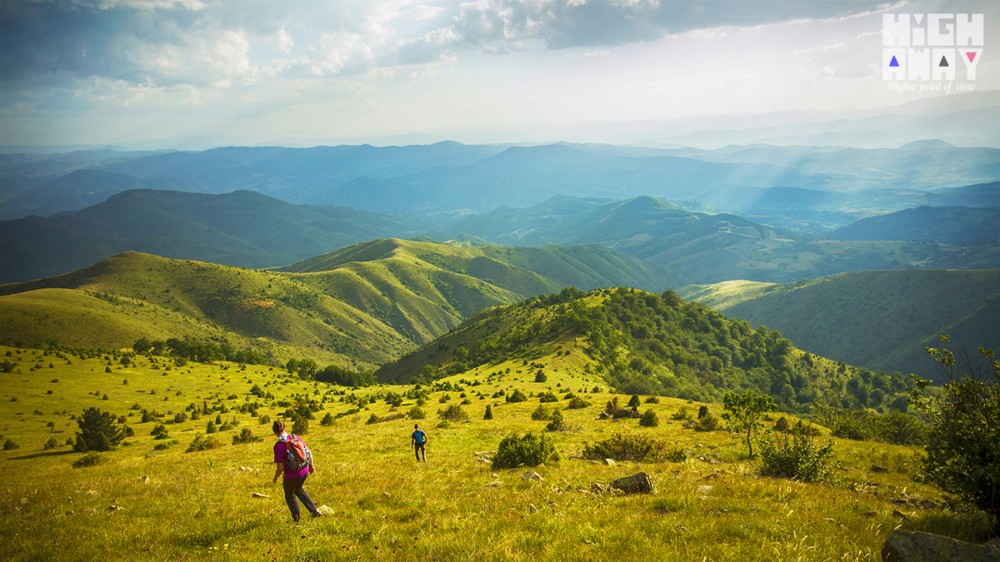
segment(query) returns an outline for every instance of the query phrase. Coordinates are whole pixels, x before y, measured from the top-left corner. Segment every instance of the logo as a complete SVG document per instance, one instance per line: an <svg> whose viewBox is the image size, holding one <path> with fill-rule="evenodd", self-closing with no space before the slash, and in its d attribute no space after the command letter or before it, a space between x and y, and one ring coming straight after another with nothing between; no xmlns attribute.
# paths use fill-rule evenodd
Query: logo
<svg viewBox="0 0 1000 562"><path fill-rule="evenodd" d="M984 40L984 14L934 14L900 13L896 14L883 14L883 79L887 81L976 81L976 71L983 54Z"/></svg>

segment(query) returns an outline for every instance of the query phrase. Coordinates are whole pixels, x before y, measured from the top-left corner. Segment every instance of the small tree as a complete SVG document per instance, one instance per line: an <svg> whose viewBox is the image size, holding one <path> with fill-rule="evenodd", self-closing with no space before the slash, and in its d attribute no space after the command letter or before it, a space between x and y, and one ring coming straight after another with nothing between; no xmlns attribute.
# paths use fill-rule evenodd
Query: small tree
<svg viewBox="0 0 1000 562"><path fill-rule="evenodd" d="M80 431L76 436L74 450L79 452L94 451L107 451L116 447L125 438L125 430L117 421L117 417L109 412L104 412L97 408L91 407L84 410L81 416L77 420Z"/></svg>
<svg viewBox="0 0 1000 562"><path fill-rule="evenodd" d="M978 352L988 365L985 370L969 356L962 357L962 375L956 378L956 358L949 349L928 348L928 353L944 366L950 381L944 385L942 394L937 401L925 395L929 381L914 377L917 387L913 392L912 401L915 407L926 413L931 423L924 467L928 480L944 490L958 495L994 517L994 524L1000 528L1000 363L993 351L981 347ZM941 341L949 341L946 335ZM987 375L983 370L992 371Z"/></svg>
<svg viewBox="0 0 1000 562"><path fill-rule="evenodd" d="M776 408L773 399L769 396L760 394L753 390L748 390L742 393L727 392L724 396L724 412L721 417L727 421L727 427L730 431L738 433L746 432L746 443L748 447L750 458L755 458L752 443L752 434L762 427L762 418L765 413Z"/></svg>
<svg viewBox="0 0 1000 562"><path fill-rule="evenodd" d="M657 414L651 409L649 409L644 412L640 418L639 425L645 427L655 427L659 425L659 420Z"/></svg>
<svg viewBox="0 0 1000 562"><path fill-rule="evenodd" d="M492 410L491 405L487 404L483 418L485 420L492 420L493 418L493 414Z"/></svg>
<svg viewBox="0 0 1000 562"><path fill-rule="evenodd" d="M637 408L639 407L641 403L640 399L638 395L632 395L627 405L632 408Z"/></svg>

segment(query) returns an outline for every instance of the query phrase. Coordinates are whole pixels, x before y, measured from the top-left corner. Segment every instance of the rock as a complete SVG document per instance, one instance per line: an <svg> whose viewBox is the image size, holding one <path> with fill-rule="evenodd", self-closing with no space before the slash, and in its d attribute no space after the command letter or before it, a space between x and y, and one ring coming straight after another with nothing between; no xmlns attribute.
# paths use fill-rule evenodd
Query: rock
<svg viewBox="0 0 1000 562"><path fill-rule="evenodd" d="M543 477L538 473L533 471L529 471L522 475L522 480L527 480L544 481Z"/></svg>
<svg viewBox="0 0 1000 562"><path fill-rule="evenodd" d="M615 465L616 463L617 462L613 459L607 458L602 462L606 465Z"/></svg>
<svg viewBox="0 0 1000 562"><path fill-rule="evenodd" d="M118 511L123 510L123 508L117 505L111 505L107 508L109 512L114 512Z"/></svg>
<svg viewBox="0 0 1000 562"><path fill-rule="evenodd" d="M141 477L137 480L141 483L149 483L151 480L149 476L147 475L145 475Z"/></svg>
<svg viewBox="0 0 1000 562"><path fill-rule="evenodd" d="M528 509L529 513L531 513L533 514L538 512L539 511L537 507L533 504L529 504Z"/></svg>
<svg viewBox="0 0 1000 562"><path fill-rule="evenodd" d="M486 484L485 483L485 487L489 487L494 488L502 486L504 484L500 481L492 481Z"/></svg>
<svg viewBox="0 0 1000 562"><path fill-rule="evenodd" d="M330 507L329 506L324 504L325 505L320 505L317 509L318 511L324 515L332 515L334 514L334 510Z"/></svg>
<svg viewBox="0 0 1000 562"><path fill-rule="evenodd" d="M904 520L909 520L909 517L903 513L898 510L893 510L892 515L895 517L900 518Z"/></svg>
<svg viewBox="0 0 1000 562"><path fill-rule="evenodd" d="M638 493L654 493L654 488L652 482L647 474L642 471L633 475L616 479L611 483L611 487L622 491L627 494Z"/></svg>
<svg viewBox="0 0 1000 562"><path fill-rule="evenodd" d="M239 470L245 472L256 472L256 469L249 467L245 466L241 466L240 465Z"/></svg>
<svg viewBox="0 0 1000 562"><path fill-rule="evenodd" d="M887 562L927 562L950 561L975 562L995 562L1000 559L1000 550L987 545L968 543L947 537L914 531L895 530L890 533L882 550L882 561Z"/></svg>
<svg viewBox="0 0 1000 562"><path fill-rule="evenodd" d="M262 493L254 492L252 494L252 498L268 498L271 496Z"/></svg>
<svg viewBox="0 0 1000 562"><path fill-rule="evenodd" d="M696 491L703 495L707 494L712 491L713 487L714 486L708 485L701 485L696 487Z"/></svg>

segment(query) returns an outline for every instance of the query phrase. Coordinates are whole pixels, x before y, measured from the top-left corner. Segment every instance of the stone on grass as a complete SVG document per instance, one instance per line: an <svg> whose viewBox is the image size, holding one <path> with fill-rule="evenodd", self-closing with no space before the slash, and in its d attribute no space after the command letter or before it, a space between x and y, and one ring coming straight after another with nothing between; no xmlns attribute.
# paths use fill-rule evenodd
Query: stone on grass
<svg viewBox="0 0 1000 562"><path fill-rule="evenodd" d="M485 483L485 487L489 487L493 488L502 486L502 482L500 481L492 481L486 484Z"/></svg>
<svg viewBox="0 0 1000 562"><path fill-rule="evenodd" d="M330 506L323 504L318 507L317 510L324 515L332 515L334 514L334 510Z"/></svg>
<svg viewBox="0 0 1000 562"><path fill-rule="evenodd" d="M654 493L654 487L650 478L645 472L640 472L633 475L616 479L611 483L611 487L622 491L627 494L642 493Z"/></svg>
<svg viewBox="0 0 1000 562"><path fill-rule="evenodd" d="M257 492L253 492L252 494L252 498L268 498L271 496L261 493Z"/></svg>
<svg viewBox="0 0 1000 562"><path fill-rule="evenodd" d="M543 477L538 473L533 471L530 471L523 474L522 477L523 480L527 480L544 481Z"/></svg>
<svg viewBox="0 0 1000 562"><path fill-rule="evenodd" d="M895 530L890 533L882 550L882 561L887 562L934 562L950 560L966 562L995 562L1000 559L1000 548L995 548L987 545L963 542L953 538L916 531Z"/></svg>

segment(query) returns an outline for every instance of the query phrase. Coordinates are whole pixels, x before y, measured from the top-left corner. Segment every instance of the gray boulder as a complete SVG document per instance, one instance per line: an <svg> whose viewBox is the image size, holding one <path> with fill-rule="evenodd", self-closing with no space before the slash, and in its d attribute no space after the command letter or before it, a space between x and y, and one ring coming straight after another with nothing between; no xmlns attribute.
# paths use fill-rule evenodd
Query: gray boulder
<svg viewBox="0 0 1000 562"><path fill-rule="evenodd" d="M985 545L964 542L949 537L914 531L895 530L890 533L882 550L882 562L943 562L947 561L966 562L1000 562L1000 549Z"/></svg>
<svg viewBox="0 0 1000 562"><path fill-rule="evenodd" d="M626 494L643 493L654 493L654 488L652 482L648 475L644 472L640 472L633 475L620 478L613 480L610 487L621 490Z"/></svg>

